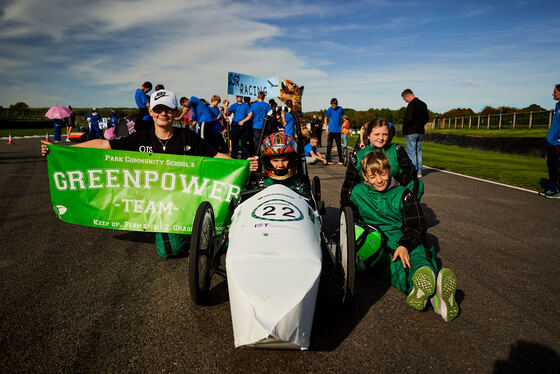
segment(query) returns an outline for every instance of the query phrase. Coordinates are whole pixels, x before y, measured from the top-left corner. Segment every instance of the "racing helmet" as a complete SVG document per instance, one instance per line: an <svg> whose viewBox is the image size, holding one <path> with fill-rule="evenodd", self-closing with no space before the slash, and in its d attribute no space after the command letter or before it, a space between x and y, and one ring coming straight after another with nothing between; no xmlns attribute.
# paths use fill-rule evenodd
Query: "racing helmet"
<svg viewBox="0 0 560 374"><path fill-rule="evenodd" d="M384 240L382 232L374 225L362 222L355 223L356 253L356 269L359 271L363 271L374 266L380 259L383 252Z"/></svg>
<svg viewBox="0 0 560 374"><path fill-rule="evenodd" d="M265 138L261 145L261 158L263 169L267 175L269 177L275 180L284 180L292 176L296 173L298 156L297 153L297 145L295 141L291 136L281 133L273 133ZM270 159L276 156L280 156L282 155L288 155L289 161L287 168L281 169L277 169L272 166Z"/></svg>

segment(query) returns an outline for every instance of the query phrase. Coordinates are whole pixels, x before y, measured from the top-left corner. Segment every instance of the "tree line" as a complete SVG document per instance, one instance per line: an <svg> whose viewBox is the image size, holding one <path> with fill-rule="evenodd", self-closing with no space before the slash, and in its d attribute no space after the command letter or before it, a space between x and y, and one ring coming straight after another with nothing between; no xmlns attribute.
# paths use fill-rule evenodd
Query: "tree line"
<svg viewBox="0 0 560 374"><path fill-rule="evenodd" d="M523 108L518 108L506 106L499 107L485 106L479 113L469 108L455 108L443 113L429 111L430 122L434 120L437 115L440 119L457 117L482 116L513 113L547 111L536 103ZM378 118L383 118L395 124L399 124L403 122L406 111L406 107L402 107L397 110L386 108L377 109L373 108L363 111L355 110L351 108L344 108L344 113L349 119L352 128L359 129L365 122ZM31 108L24 102L20 102L10 105L8 109L0 107L0 113L6 111L13 112L17 112L19 116L44 118L44 114L49 108ZM137 108L114 108L120 119L126 115L133 115L137 114ZM326 109L318 111L306 112L304 114L305 122L310 122L314 114L324 116ZM91 108L73 108L76 117L80 118L91 112ZM112 108L97 108L100 116L108 117Z"/></svg>
<svg viewBox="0 0 560 374"><path fill-rule="evenodd" d="M536 104L532 104L524 108L520 108L505 106L499 107L485 106L479 113L469 108L454 108L443 113L439 113L428 110L430 121L434 120L437 115L440 119L445 118L465 117L482 115L483 116L503 114L507 114L525 112L533 112L546 111L546 109ZM401 124L404 119L406 111L406 107L402 107L397 110L386 108L379 109L371 108L365 111L359 111L349 108L344 108L344 113L348 118L352 128L359 129L365 122L378 118L383 118L395 124ZM305 120L309 122L314 114L322 115L324 119L325 110L309 112L304 113Z"/></svg>

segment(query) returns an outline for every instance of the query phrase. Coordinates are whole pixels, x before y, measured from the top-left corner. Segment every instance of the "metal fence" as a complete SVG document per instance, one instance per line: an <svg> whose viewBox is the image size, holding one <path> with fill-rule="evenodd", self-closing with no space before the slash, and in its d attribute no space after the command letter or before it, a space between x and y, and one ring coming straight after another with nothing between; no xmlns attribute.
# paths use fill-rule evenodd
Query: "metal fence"
<svg viewBox="0 0 560 374"><path fill-rule="evenodd" d="M554 111L542 111L487 115L465 116L466 117L439 118L432 122L430 128L443 129L507 129L526 128L530 129L537 128L550 128Z"/></svg>
<svg viewBox="0 0 560 374"><path fill-rule="evenodd" d="M0 111L0 119L3 120L48 120L44 116L44 114L48 108L43 111L39 112L35 111L26 111L4 110Z"/></svg>

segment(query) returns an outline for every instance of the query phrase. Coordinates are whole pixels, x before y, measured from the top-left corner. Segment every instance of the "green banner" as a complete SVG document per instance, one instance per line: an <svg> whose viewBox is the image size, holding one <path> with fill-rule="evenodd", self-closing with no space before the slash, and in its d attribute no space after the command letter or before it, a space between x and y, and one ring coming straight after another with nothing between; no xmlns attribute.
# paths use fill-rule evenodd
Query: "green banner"
<svg viewBox="0 0 560 374"><path fill-rule="evenodd" d="M217 231L220 232L229 221L231 213L228 207L232 199L239 196L244 187L250 173L247 161L201 157L97 149L49 145L48 165L51 199L56 216L64 222L88 226L122 230L190 234L196 210L202 201L210 202L214 210Z"/></svg>

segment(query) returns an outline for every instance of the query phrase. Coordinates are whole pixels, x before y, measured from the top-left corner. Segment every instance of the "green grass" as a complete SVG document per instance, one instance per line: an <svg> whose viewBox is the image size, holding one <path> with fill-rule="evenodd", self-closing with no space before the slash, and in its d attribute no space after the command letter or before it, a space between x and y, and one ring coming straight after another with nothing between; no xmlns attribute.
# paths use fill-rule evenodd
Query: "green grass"
<svg viewBox="0 0 560 374"><path fill-rule="evenodd" d="M548 128L529 129L525 128L523 129L489 129L491 130L483 129L479 130L475 129L433 129L427 130L427 133L432 134L446 134L470 136L487 137L508 137L539 138L545 138L548 132Z"/></svg>
<svg viewBox="0 0 560 374"><path fill-rule="evenodd" d="M423 142L422 147L423 164L427 166L481 178L533 190L542 190L548 178L548 174L545 159L536 157L505 154L495 152L475 150L453 146ZM395 138L394 142L405 146L405 138ZM349 138L349 144L355 144L356 137Z"/></svg>

